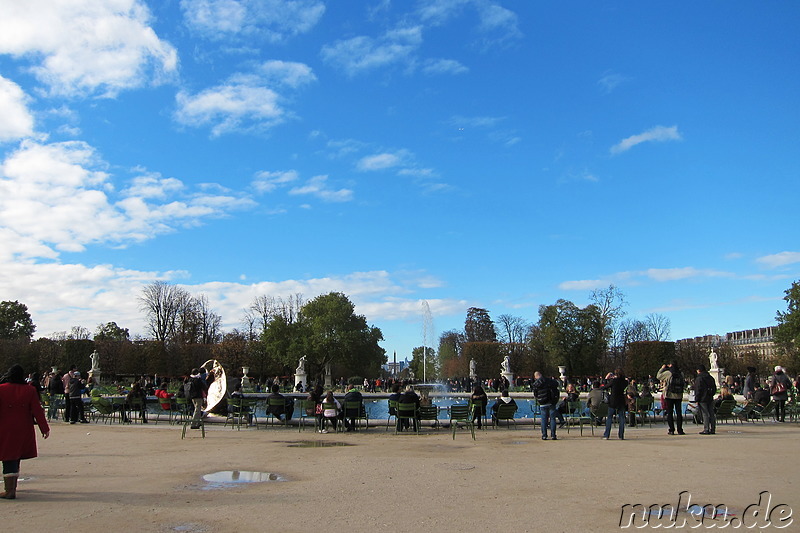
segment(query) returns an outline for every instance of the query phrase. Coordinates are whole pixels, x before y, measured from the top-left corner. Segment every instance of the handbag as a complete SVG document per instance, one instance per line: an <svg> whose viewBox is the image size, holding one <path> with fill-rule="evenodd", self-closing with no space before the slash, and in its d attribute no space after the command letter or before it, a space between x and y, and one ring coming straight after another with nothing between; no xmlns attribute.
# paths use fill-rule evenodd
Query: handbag
<svg viewBox="0 0 800 533"><path fill-rule="evenodd" d="M316 404L315 413L319 415L319 414L323 414L323 407L321 403L320 404Z"/></svg>
<svg viewBox="0 0 800 533"><path fill-rule="evenodd" d="M775 381L770 388L770 393L771 395L775 395L780 394L786 392L786 387L784 383L780 381Z"/></svg>

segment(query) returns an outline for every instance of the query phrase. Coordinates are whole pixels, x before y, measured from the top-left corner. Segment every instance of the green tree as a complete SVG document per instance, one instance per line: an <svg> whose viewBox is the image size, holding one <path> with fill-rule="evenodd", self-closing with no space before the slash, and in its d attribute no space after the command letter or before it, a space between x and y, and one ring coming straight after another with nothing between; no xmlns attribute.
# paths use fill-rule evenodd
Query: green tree
<svg viewBox="0 0 800 533"><path fill-rule="evenodd" d="M465 324L465 336L466 342L497 342L497 335L494 324L490 317L489 313L486 309L480 308L472 307L468 309Z"/></svg>
<svg viewBox="0 0 800 533"><path fill-rule="evenodd" d="M464 360L462 356L463 334L455 330L451 330L445 332L440 335L438 352L440 373L443 378L463 378L469 376L468 362Z"/></svg>
<svg viewBox="0 0 800 533"><path fill-rule="evenodd" d="M94 337L95 342L100 341L126 341L130 339L129 329L125 328L122 328L112 321L105 324L99 324L95 331Z"/></svg>
<svg viewBox="0 0 800 533"><path fill-rule="evenodd" d="M273 317L262 335L263 342L269 354L289 372L293 370L300 356L306 355L308 374L322 380L326 366L330 365L336 375L362 375L368 377L377 376L381 365L386 362L385 352L378 344L383 338L381 329L368 325L365 316L355 314L354 305L343 293L332 292L316 298L303 305L296 317L280 314Z"/></svg>
<svg viewBox="0 0 800 533"><path fill-rule="evenodd" d="M412 351L412 359L409 365L417 380L421 380L432 381L438 378L437 360L436 350L430 347L421 347L415 347ZM425 352L423 355L423 348Z"/></svg>
<svg viewBox="0 0 800 533"><path fill-rule="evenodd" d="M600 311L595 305L590 305L585 308L580 308L570 301L560 299L553 305L541 306L539 310L539 325L546 356L547 370L551 372L554 366L565 365L567 376L584 376L598 373L599 362L605 353L606 340L605 333L606 324L602 318Z"/></svg>
<svg viewBox="0 0 800 533"><path fill-rule="evenodd" d="M26 305L17 301L2 301L0 304L0 339L7 340L30 340L32 337L36 328L29 313Z"/></svg>
<svg viewBox="0 0 800 533"><path fill-rule="evenodd" d="M800 281L794 281L790 288L785 291L785 295L783 299L787 302L787 311L777 311L776 319L778 326L774 336L774 340L782 356L789 361L795 366L800 362Z"/></svg>

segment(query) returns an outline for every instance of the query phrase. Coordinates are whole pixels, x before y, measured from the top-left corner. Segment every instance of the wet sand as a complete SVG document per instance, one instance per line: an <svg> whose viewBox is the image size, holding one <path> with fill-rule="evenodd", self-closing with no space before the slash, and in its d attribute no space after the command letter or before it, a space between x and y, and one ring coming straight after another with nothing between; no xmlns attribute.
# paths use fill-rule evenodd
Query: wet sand
<svg viewBox="0 0 800 533"><path fill-rule="evenodd" d="M483 429L473 443L468 432L460 429L454 441L449 431L424 429L421 435L388 433L381 427L341 434L273 428L236 430L208 423L205 440L198 431L189 431L185 440L180 439L180 426L96 424L70 425L55 421L50 440L39 440L39 458L23 461L17 501L0 500L3 532L65 530L87 532L146 531L264 531L269 532L425 530L436 531L618 531L623 504L676 504L680 493L687 490L693 503L724 504L738 516L766 490L772 495L771 508L781 503L800 513L800 492L794 481L794 463L800 449L800 426L795 423L720 424L716 436L697 435L702 428L689 423L686 436L667 436L664 424L627 429L625 441L600 439L603 430L559 430L559 441L541 441L539 428ZM286 480L223 486L204 482L203 474L237 470L275 473ZM299 441L349 444L353 446L297 447ZM785 531L798 527L800 516Z"/></svg>

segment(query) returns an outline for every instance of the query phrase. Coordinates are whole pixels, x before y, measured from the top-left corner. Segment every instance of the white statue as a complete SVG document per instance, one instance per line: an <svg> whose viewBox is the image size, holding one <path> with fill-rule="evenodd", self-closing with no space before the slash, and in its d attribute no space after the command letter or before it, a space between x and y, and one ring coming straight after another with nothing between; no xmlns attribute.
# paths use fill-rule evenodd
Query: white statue
<svg viewBox="0 0 800 533"><path fill-rule="evenodd" d="M503 362L501 363L501 367L502 373L506 374L511 372L510 367L510 358L507 354L504 358Z"/></svg>
<svg viewBox="0 0 800 533"><path fill-rule="evenodd" d="M476 376L476 363L474 359L470 359L469 367L470 371L470 377L472 377Z"/></svg>
<svg viewBox="0 0 800 533"><path fill-rule="evenodd" d="M91 372L95 372L100 370L100 357L96 350L90 354L91 364Z"/></svg>
<svg viewBox="0 0 800 533"><path fill-rule="evenodd" d="M711 371L712 370L718 370L718 356L714 350L713 351L713 347L709 356L710 366Z"/></svg>
<svg viewBox="0 0 800 533"><path fill-rule="evenodd" d="M295 373L298 374L306 374L305 368L306 356L301 356L301 357L298 362L298 366Z"/></svg>

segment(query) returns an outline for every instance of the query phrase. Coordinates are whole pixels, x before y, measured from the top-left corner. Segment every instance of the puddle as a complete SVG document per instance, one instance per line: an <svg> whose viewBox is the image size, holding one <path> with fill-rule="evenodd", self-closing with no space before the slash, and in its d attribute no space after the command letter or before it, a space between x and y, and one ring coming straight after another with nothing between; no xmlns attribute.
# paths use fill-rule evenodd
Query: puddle
<svg viewBox="0 0 800 533"><path fill-rule="evenodd" d="M207 484L200 490L207 490L220 489L234 484L253 483L280 481L286 481L286 478L277 474L264 472L244 471L222 471L203 475L202 478Z"/></svg>
<svg viewBox="0 0 800 533"><path fill-rule="evenodd" d="M355 446L355 444L345 442L327 441L315 441L308 440L304 441L293 441L288 443L287 446L290 447L312 448L329 447Z"/></svg>
<svg viewBox="0 0 800 533"><path fill-rule="evenodd" d="M204 532L208 530L199 524L187 523L186 524L182 524L175 526L169 528L170 531L183 532Z"/></svg>
<svg viewBox="0 0 800 533"><path fill-rule="evenodd" d="M463 471L476 469L474 465L463 463L440 463L435 466L442 468L450 470Z"/></svg>

